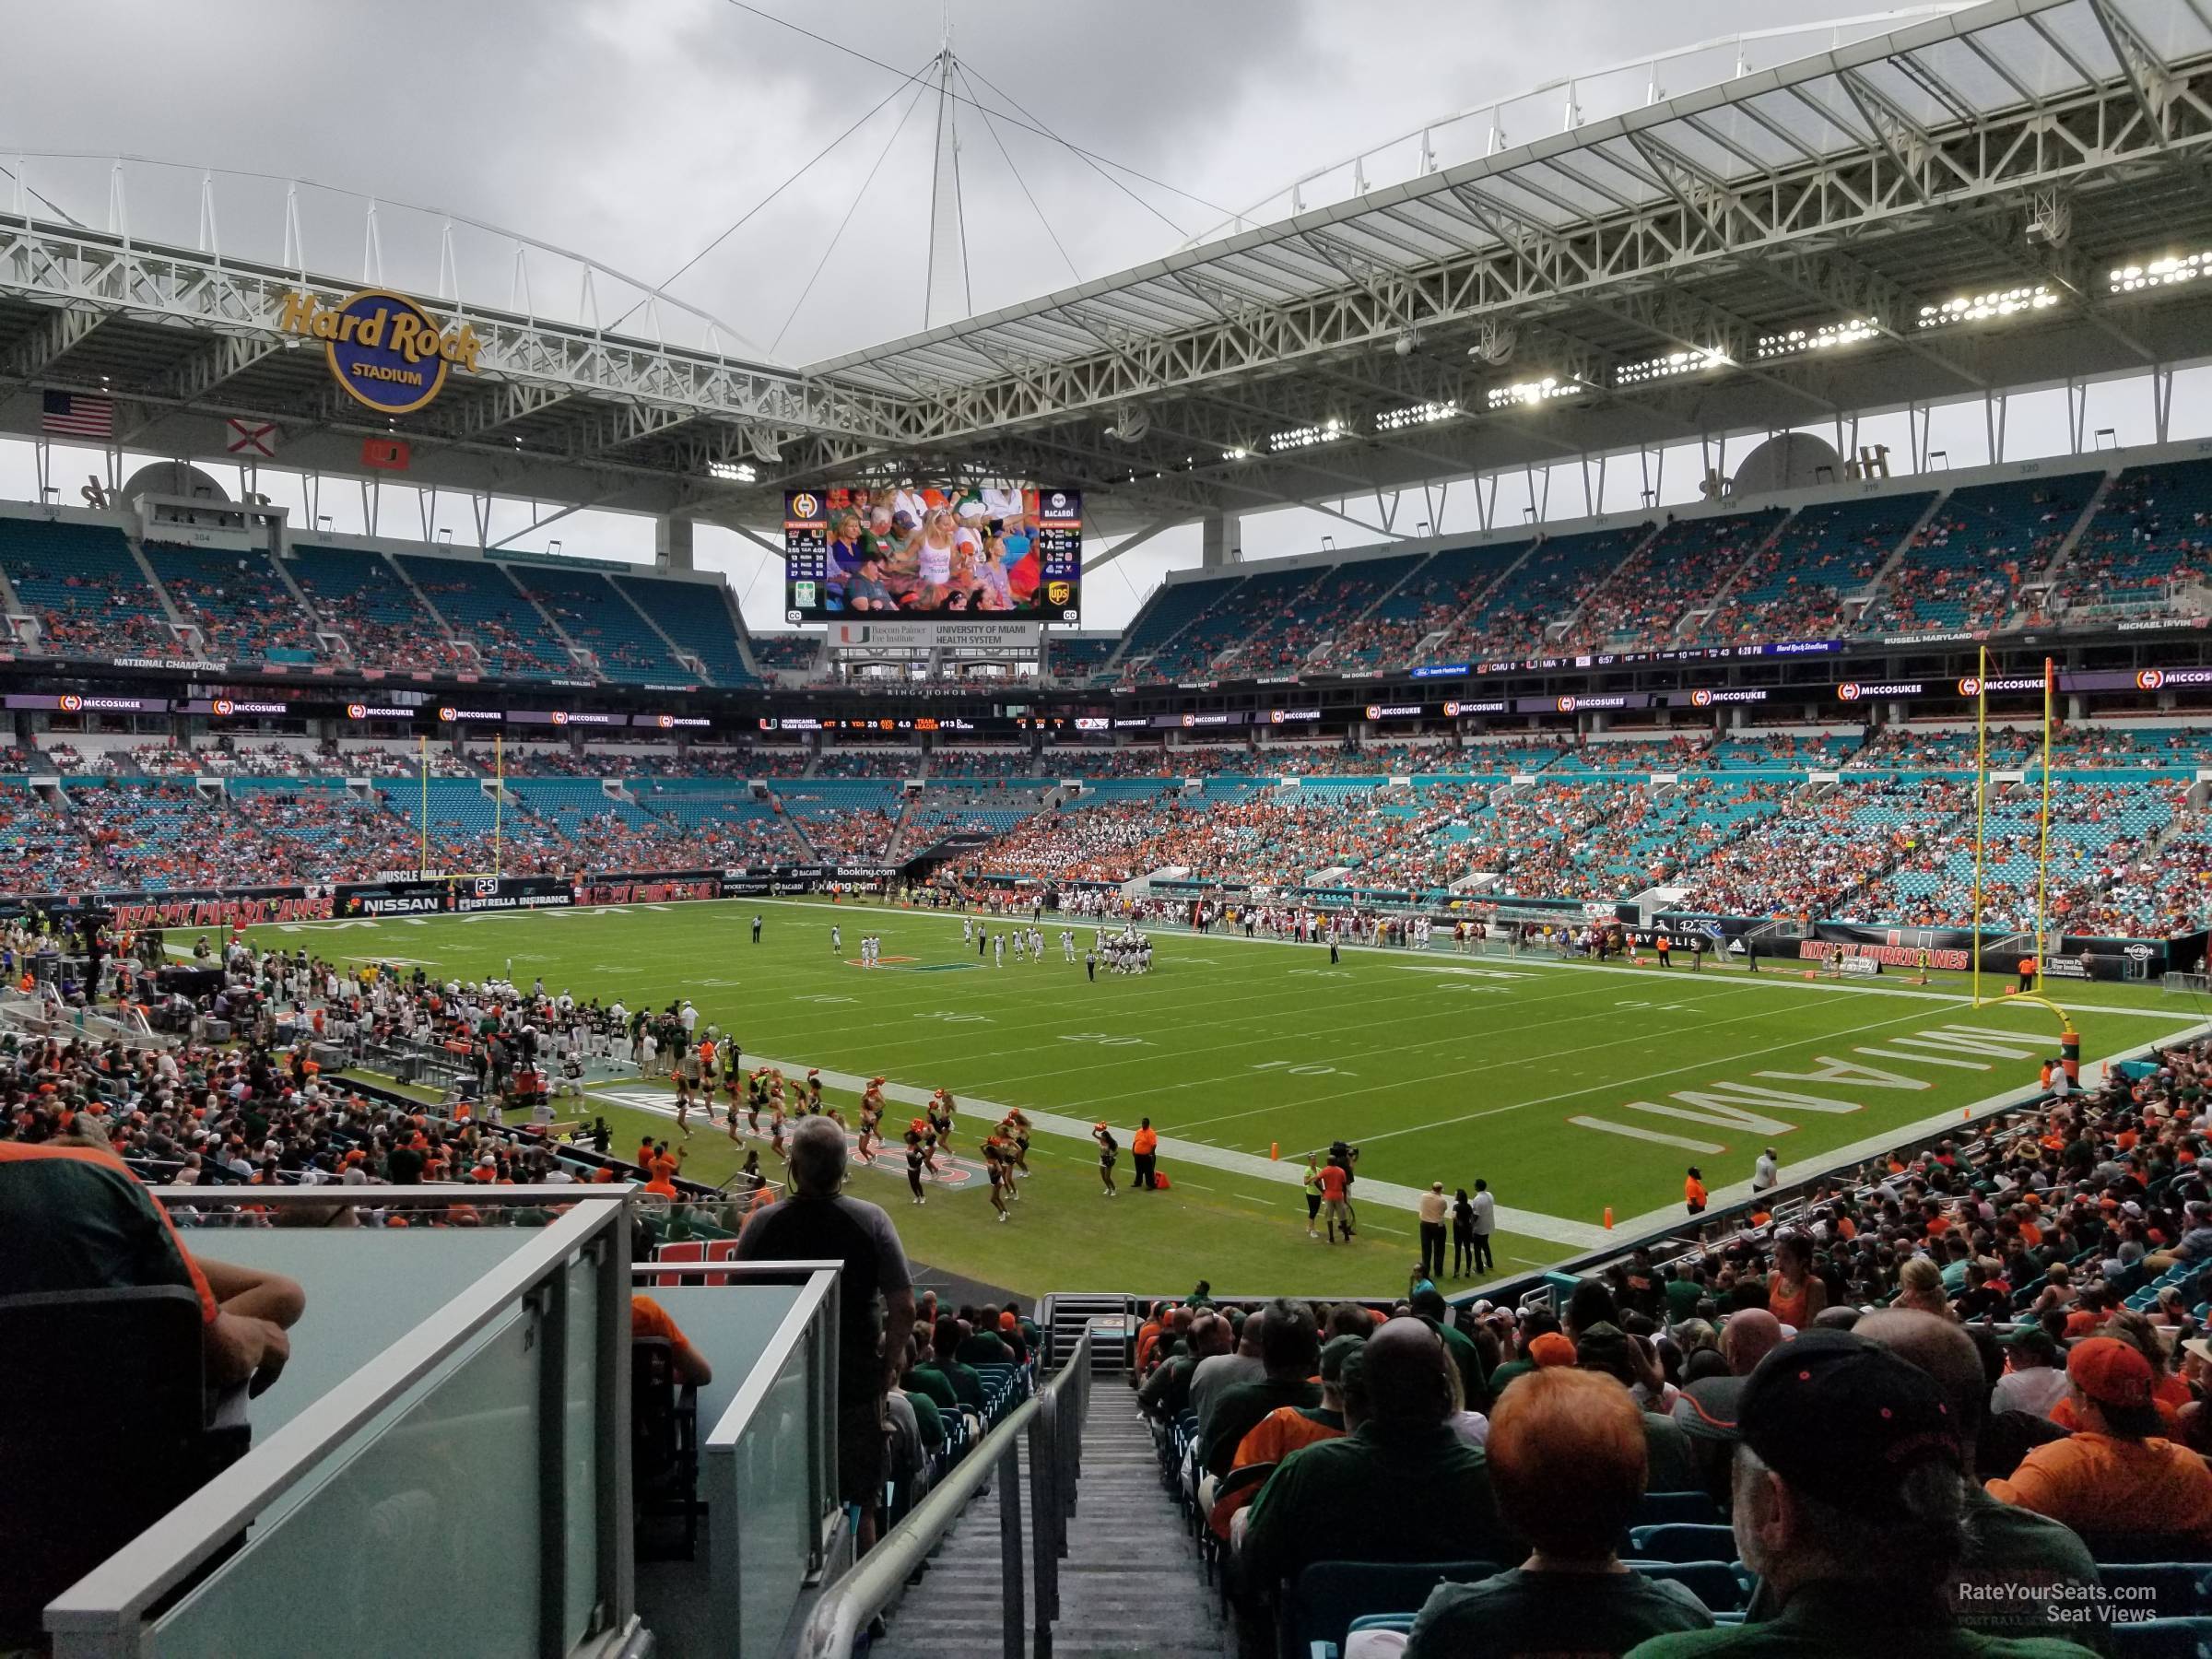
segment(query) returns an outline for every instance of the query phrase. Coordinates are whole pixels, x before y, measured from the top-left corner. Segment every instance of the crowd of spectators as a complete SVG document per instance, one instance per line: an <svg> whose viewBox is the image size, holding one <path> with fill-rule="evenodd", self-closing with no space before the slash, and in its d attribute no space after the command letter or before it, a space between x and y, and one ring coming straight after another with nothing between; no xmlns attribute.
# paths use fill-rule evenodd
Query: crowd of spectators
<svg viewBox="0 0 2212 1659"><path fill-rule="evenodd" d="M2212 1556L2212 1188L2198 1161L2212 1126L2212 1040L2201 1039L2111 1066L2088 1092L2062 1091L1971 1137L1935 1139L1818 1186L1781 1220L1758 1201L1701 1230L1688 1251L1625 1250L1555 1300L1448 1304L1422 1265L1397 1303L1217 1302L1209 1288L1143 1309L1133 1354L1138 1408L1152 1422L1164 1473L1255 1643L1315 1612L1293 1588L1307 1567L1344 1561L1345 1594L1397 1612L1396 1634L1356 1636L1347 1655L1561 1653L1665 1659L1727 1653L2038 1654L2106 1651L2116 1622L2196 1614L2201 1564Z"/></svg>
<svg viewBox="0 0 2212 1659"><path fill-rule="evenodd" d="M919 748L852 747L848 748L826 748L820 755L810 776L818 778L837 779L903 778L921 775L924 759Z"/></svg>
<svg viewBox="0 0 2212 1659"><path fill-rule="evenodd" d="M798 829L817 854L825 862L853 864L879 863L889 857L900 821L898 815L875 807L855 807L809 815L796 819Z"/></svg>
<svg viewBox="0 0 2212 1659"><path fill-rule="evenodd" d="M929 772L932 777L955 778L1024 779L1039 776L1045 766L1041 758L1025 747L977 747L937 748L929 757ZM898 776L906 774L892 772L879 775Z"/></svg>

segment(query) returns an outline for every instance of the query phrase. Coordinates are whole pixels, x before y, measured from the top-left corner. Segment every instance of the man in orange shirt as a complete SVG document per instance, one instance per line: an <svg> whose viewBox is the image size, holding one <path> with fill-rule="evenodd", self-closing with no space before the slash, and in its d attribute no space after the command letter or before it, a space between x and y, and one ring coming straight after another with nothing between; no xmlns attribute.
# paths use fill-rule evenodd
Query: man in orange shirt
<svg viewBox="0 0 2212 1659"><path fill-rule="evenodd" d="M646 1171L650 1178L644 1185L644 1191L673 1200L679 1195L674 1184L674 1179L681 1166L683 1148L678 1148L673 1157L664 1142L646 1162Z"/></svg>
<svg viewBox="0 0 2212 1659"><path fill-rule="evenodd" d="M634 1294L631 1299L631 1339L664 1339L670 1344L673 1371L679 1386L702 1386L712 1382L712 1367L689 1342L673 1319L653 1298Z"/></svg>
<svg viewBox="0 0 2212 1659"><path fill-rule="evenodd" d="M2065 1439L2031 1450L2010 1477L1985 1483L1991 1496L2052 1517L2088 1535L2105 1533L2172 1535L2177 1554L2212 1545L2212 1471L2199 1455L2158 1435L2162 1425L2155 1403L2152 1367L2137 1349L2115 1338L2099 1336L2077 1344L2068 1359L2069 1400L2081 1430Z"/></svg>
<svg viewBox="0 0 2212 1659"><path fill-rule="evenodd" d="M1156 1191L1156 1160L1159 1137L1147 1116L1140 1119L1140 1128L1132 1135L1131 1147L1137 1188Z"/></svg>
<svg viewBox="0 0 2212 1659"><path fill-rule="evenodd" d="M1709 1195L1699 1168L1692 1166L1688 1168L1684 1189L1685 1201L1688 1213L1693 1216L1700 1214L1707 1208Z"/></svg>
<svg viewBox="0 0 2212 1659"><path fill-rule="evenodd" d="M1322 1199L1322 1210L1328 1241L1335 1244L1339 1226L1343 1228L1347 1241L1351 1238L1351 1230L1345 1218L1346 1172L1340 1165L1331 1162L1323 1165L1318 1171L1317 1182Z"/></svg>

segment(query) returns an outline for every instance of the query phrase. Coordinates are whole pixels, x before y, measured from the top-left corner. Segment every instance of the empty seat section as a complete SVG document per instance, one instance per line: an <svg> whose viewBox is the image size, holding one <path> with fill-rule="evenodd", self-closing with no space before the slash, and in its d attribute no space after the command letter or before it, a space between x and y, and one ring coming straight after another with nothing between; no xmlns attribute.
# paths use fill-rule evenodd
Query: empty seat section
<svg viewBox="0 0 2212 1659"><path fill-rule="evenodd" d="M1861 632L1896 633L2001 627L2013 615L2022 582L2041 571L2071 529L2099 482L2100 474L2085 472L1971 487L1952 492L1914 536L1911 546L1861 619Z"/></svg>
<svg viewBox="0 0 2212 1659"><path fill-rule="evenodd" d="M184 656L169 626L157 596L131 552L123 531L111 526L0 517L0 561L23 606L40 624L43 649L52 654L72 656Z"/></svg>
<svg viewBox="0 0 2212 1659"><path fill-rule="evenodd" d="M1241 579L1233 577L1164 583L1150 597L1128 629L1122 661L1124 665L1123 679L1127 677L1127 665L1159 650L1178 632L1209 609L1227 594L1241 584Z"/></svg>
<svg viewBox="0 0 2212 1659"><path fill-rule="evenodd" d="M312 623L262 552L196 547L148 540L143 551L177 610L201 629L208 655L223 660L312 664L315 658Z"/></svg>
<svg viewBox="0 0 2212 1659"><path fill-rule="evenodd" d="M711 681L719 688L756 687L761 682L746 665L729 606L718 583L689 582L665 578L627 575L614 577L614 583L683 651L700 658Z"/></svg>
<svg viewBox="0 0 2212 1659"><path fill-rule="evenodd" d="M2106 618L2155 616L2169 608L2178 588L2212 581L2212 458L2128 468L2112 482L2057 577L2048 601L2053 615L2077 623Z"/></svg>
<svg viewBox="0 0 2212 1659"><path fill-rule="evenodd" d="M600 572L531 565L508 568L513 581L559 625L574 643L592 652L604 679L632 684L689 682L693 677L671 654L665 643L607 576Z"/></svg>
<svg viewBox="0 0 2212 1659"><path fill-rule="evenodd" d="M1101 673L1121 641L1119 636L1101 638L1073 638L1058 635L1047 635L1046 656L1049 673L1065 684L1082 686L1092 684Z"/></svg>
<svg viewBox="0 0 2212 1659"><path fill-rule="evenodd" d="M455 669L466 661L382 553L304 544L294 547L286 562L321 626L344 637L355 661L364 666L413 671Z"/></svg>
<svg viewBox="0 0 2212 1659"><path fill-rule="evenodd" d="M1865 588L1934 500L1933 492L1917 492L1807 506L1784 524L1771 546L1755 554L1738 583L1693 633L1694 640L1710 644L1840 637L1847 619L1843 598Z"/></svg>
<svg viewBox="0 0 2212 1659"><path fill-rule="evenodd" d="M482 561L400 554L394 559L458 634L473 642L487 672L518 678L579 677L582 672L556 633L499 566Z"/></svg>
<svg viewBox="0 0 2212 1659"><path fill-rule="evenodd" d="M1481 601L1432 653L1441 661L1520 659L1544 653L1547 625L1570 619L1591 589L1650 534L1650 525L1641 524L1547 539L1484 594Z"/></svg>
<svg viewBox="0 0 2212 1659"><path fill-rule="evenodd" d="M753 635L751 643L755 662L762 672L805 673L813 669L820 659L823 641L821 636L808 633L765 633Z"/></svg>
<svg viewBox="0 0 2212 1659"><path fill-rule="evenodd" d="M1679 520L1665 526L1592 594L1566 641L1582 650L1609 651L1660 647L1673 640L1687 616L1715 605L1718 594L1755 549L1762 546L1786 516L1783 509L1769 509L1748 513Z"/></svg>

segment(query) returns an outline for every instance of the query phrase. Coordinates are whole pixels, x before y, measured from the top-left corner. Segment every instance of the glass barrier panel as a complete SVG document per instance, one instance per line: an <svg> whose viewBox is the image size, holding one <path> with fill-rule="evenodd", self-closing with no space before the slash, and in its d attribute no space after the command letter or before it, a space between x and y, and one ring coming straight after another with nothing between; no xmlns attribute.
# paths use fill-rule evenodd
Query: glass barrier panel
<svg viewBox="0 0 2212 1659"><path fill-rule="evenodd" d="M768 1386L759 1406L732 1448L719 1453L732 1464L728 1478L715 1482L714 1491L733 1494L736 1526L715 1526L712 1538L717 1551L735 1549L740 1597L738 1612L739 1652L747 1656L778 1653L798 1602L809 1563L811 1538L819 1522L812 1487L808 1444L814 1394L806 1343L795 1345Z"/></svg>
<svg viewBox="0 0 2212 1659"><path fill-rule="evenodd" d="M538 1652L540 1537L539 1451L541 1400L537 1316L519 1306L506 1312L394 1414L354 1438L308 1500L249 1534L241 1548L155 1623L145 1652L160 1659L313 1658L341 1650L362 1659L417 1659L434 1653L534 1659Z"/></svg>
<svg viewBox="0 0 2212 1659"><path fill-rule="evenodd" d="M599 1572L597 1427L601 1357L597 1347L602 1273L593 1252L586 1250L566 1266L568 1307L564 1398L566 1414L562 1512L567 1519L564 1536L566 1561L562 1618L563 1648L571 1650L589 1630L598 1594Z"/></svg>

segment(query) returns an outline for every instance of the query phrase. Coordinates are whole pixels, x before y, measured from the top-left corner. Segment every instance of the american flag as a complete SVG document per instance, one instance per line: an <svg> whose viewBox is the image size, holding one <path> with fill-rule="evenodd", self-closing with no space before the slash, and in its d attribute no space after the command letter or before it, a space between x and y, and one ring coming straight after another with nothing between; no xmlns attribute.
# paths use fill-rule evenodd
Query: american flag
<svg viewBox="0 0 2212 1659"><path fill-rule="evenodd" d="M113 404L104 397L49 390L43 393L41 429L44 432L78 437L105 439L113 436Z"/></svg>

